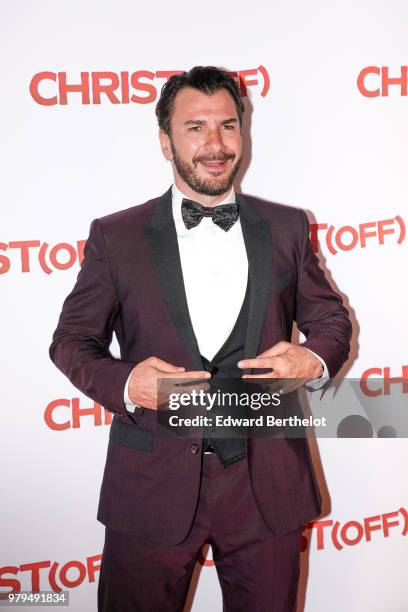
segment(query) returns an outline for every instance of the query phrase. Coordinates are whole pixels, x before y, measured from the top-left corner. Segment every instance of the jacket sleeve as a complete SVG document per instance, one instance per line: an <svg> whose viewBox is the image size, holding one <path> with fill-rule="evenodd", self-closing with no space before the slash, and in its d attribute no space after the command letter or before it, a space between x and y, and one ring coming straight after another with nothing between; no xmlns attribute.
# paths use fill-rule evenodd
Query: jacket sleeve
<svg viewBox="0 0 408 612"><path fill-rule="evenodd" d="M57 326L49 350L51 360L69 379L76 388L111 411L126 414L126 408L124 402L124 390L127 379L135 364L112 357L109 348L112 339L114 324L120 312L120 305L111 275L110 264L100 221L94 220L91 225L89 236L84 249L84 260L73 289L64 302Z"/></svg>
<svg viewBox="0 0 408 612"><path fill-rule="evenodd" d="M301 251L298 280L296 311L296 320L298 328L306 337L303 346L313 351L324 360L327 365L329 376L333 378L347 359L349 353L352 328L347 309L343 305L342 299L331 287L319 265L318 259L314 252L309 235L310 226L304 211L300 211L301 215Z"/></svg>

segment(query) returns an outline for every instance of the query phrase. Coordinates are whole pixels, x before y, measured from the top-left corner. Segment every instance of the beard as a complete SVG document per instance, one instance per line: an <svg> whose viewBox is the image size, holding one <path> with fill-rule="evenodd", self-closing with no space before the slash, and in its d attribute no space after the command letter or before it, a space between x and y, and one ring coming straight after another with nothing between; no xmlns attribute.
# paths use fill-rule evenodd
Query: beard
<svg viewBox="0 0 408 612"><path fill-rule="evenodd" d="M233 164L229 173L227 176L215 176L207 178L200 177L197 171L197 163L204 161L222 161L233 160L237 157L235 153L220 153L217 155L212 155L200 156L193 158L193 163L191 164L181 159L178 155L172 140L170 140L173 157L173 161L180 176L189 186L193 190L198 193L211 196L218 196L230 190L241 163L242 156L237 159Z"/></svg>

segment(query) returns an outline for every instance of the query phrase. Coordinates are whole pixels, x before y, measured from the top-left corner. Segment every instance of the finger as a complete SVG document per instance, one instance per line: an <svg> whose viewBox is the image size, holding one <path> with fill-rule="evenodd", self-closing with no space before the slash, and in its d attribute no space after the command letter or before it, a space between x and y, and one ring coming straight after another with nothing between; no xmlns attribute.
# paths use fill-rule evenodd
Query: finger
<svg viewBox="0 0 408 612"><path fill-rule="evenodd" d="M172 378L193 379L191 380L200 379L207 379L211 377L210 373L206 371L189 371L185 372L164 373L159 377L164 378Z"/></svg>
<svg viewBox="0 0 408 612"><path fill-rule="evenodd" d="M195 380L207 379L211 378L210 372L204 371L188 371L186 372L180 373L175 377L177 378L190 379L189 383L190 382L194 384Z"/></svg>
<svg viewBox="0 0 408 612"><path fill-rule="evenodd" d="M199 391L204 389L205 390L210 388L207 379L199 379L176 382L177 379L172 378L166 378L160 386L159 384L159 389L161 393L169 395L174 392L181 393L188 393L192 390L196 389Z"/></svg>
<svg viewBox="0 0 408 612"><path fill-rule="evenodd" d="M238 362L238 367L243 368L241 369L252 368L271 368L272 364L270 359L268 358L263 358L255 357L257 358L242 360Z"/></svg>
<svg viewBox="0 0 408 612"><path fill-rule="evenodd" d="M272 357L280 355L285 352L290 347L290 343L289 343L285 341L281 341L271 347L259 355L257 356L260 357Z"/></svg>
<svg viewBox="0 0 408 612"><path fill-rule="evenodd" d="M276 378L278 377L273 370L262 374L248 375L243 375L242 378L247 380L248 379L253 379L272 378Z"/></svg>
<svg viewBox="0 0 408 612"><path fill-rule="evenodd" d="M177 366L159 358L154 358L154 363L153 361L152 366L159 370L163 372L180 372L185 371L185 368L181 366Z"/></svg>
<svg viewBox="0 0 408 612"><path fill-rule="evenodd" d="M209 387L207 380L209 380L206 378L204 379L195 379L191 380L189 379L186 381L174 383L173 387L177 390L183 389L183 392L190 387L194 388L195 387L199 387L197 388L201 389L206 385Z"/></svg>
<svg viewBox="0 0 408 612"><path fill-rule="evenodd" d="M193 390L198 392L203 391L205 392L210 390L210 386L206 379L201 380L203 381L197 381L190 383L190 382L175 384L171 387L176 393L191 394Z"/></svg>
<svg viewBox="0 0 408 612"><path fill-rule="evenodd" d="M282 372L276 369L267 372L259 374L243 375L242 378L251 378L260 379L264 378L269 379L281 379L288 378L288 376L283 374Z"/></svg>

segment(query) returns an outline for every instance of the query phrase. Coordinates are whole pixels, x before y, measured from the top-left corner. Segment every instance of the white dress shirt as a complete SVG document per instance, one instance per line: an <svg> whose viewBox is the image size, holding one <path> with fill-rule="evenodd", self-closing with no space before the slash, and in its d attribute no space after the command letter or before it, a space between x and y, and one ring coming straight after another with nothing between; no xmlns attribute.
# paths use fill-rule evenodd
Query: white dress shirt
<svg viewBox="0 0 408 612"><path fill-rule="evenodd" d="M214 224L211 217L204 217L196 227L187 229L182 218L181 209L182 200L185 196L173 183L172 192L172 211L175 224L185 290L190 317L201 355L211 360L222 346L232 330L240 311L246 292L248 272L248 262L240 219L226 232L221 228ZM320 388L328 378L327 366L320 357L316 355L323 364L323 376L307 384L313 388ZM131 402L128 393L129 376L124 392L124 400L128 411L133 412L135 405ZM228 195L218 205L235 202L235 193L233 187ZM216 311L217 317L213 316Z"/></svg>

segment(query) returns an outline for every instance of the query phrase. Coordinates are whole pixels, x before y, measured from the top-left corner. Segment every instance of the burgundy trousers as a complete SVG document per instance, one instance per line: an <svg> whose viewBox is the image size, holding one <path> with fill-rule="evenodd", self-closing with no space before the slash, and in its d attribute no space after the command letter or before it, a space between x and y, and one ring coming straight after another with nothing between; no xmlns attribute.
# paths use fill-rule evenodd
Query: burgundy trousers
<svg viewBox="0 0 408 612"><path fill-rule="evenodd" d="M211 544L215 564L222 591L224 612L295 612L300 565L301 528L283 536L274 536L262 519L253 496L246 459L240 460L224 468L215 454L205 454L203 458L203 468L200 498L192 528L187 538L178 545L164 545L121 534L106 528L98 590L98 612L183 612L192 574L201 547L206 543Z"/></svg>

